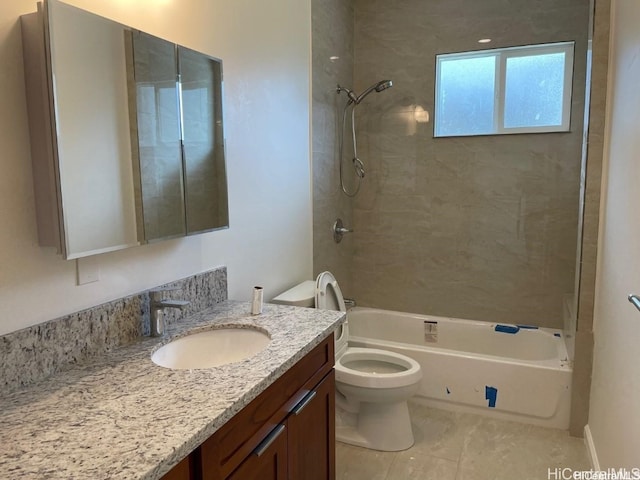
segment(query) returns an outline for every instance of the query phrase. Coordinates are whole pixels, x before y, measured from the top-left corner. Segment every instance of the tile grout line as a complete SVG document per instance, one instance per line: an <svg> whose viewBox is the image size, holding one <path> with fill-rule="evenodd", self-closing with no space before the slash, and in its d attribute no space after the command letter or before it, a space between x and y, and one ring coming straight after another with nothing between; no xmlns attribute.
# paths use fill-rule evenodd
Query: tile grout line
<svg viewBox="0 0 640 480"><path fill-rule="evenodd" d="M456 466L456 471L455 475L454 480L460 480L461 467L462 457L464 452L465 446L463 441L463 444L460 450L457 461Z"/></svg>
<svg viewBox="0 0 640 480"><path fill-rule="evenodd" d="M389 477L392 470L392 467L398 459L398 452L394 452L394 456L392 461L390 462L385 475L384 480L395 480Z"/></svg>

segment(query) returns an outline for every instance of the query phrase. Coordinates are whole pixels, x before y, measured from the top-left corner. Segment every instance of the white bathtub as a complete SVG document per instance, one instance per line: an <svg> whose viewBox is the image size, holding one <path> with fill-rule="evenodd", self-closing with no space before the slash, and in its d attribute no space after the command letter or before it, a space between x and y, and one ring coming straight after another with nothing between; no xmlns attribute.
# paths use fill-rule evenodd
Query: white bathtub
<svg viewBox="0 0 640 480"><path fill-rule="evenodd" d="M404 354L419 362L423 371L423 376L417 396L417 400L428 405L453 410L481 413L532 424L567 429L569 424L572 369L561 330L527 327L405 313L357 307L348 311L349 333L349 345L380 348Z"/></svg>

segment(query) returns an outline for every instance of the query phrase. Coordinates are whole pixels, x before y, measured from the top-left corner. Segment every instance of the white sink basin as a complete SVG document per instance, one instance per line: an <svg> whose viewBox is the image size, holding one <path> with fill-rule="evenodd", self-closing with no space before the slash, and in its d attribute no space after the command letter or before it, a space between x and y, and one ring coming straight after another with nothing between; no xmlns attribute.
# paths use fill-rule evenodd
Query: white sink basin
<svg viewBox="0 0 640 480"><path fill-rule="evenodd" d="M259 330L244 328L235 328L231 327L203 331L179 338L163 346L153 353L151 358L154 363L160 366L173 369L204 369L240 361L250 357L265 349L271 340L267 333Z"/></svg>

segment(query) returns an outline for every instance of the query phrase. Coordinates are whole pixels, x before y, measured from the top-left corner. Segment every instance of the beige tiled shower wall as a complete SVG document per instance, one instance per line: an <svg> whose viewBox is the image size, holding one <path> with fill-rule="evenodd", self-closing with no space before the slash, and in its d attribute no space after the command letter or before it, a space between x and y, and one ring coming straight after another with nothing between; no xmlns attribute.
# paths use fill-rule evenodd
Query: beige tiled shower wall
<svg viewBox="0 0 640 480"><path fill-rule="evenodd" d="M380 79L393 79L394 88L369 96L358 108L359 156L367 165L367 175L360 194L353 203L353 235L344 251L354 248L348 289L361 305L470 319L523 323L562 328L563 298L574 293L589 6L589 0L542 0L427 2L423 0L405 0L391 3L380 0L355 0L354 87L358 92ZM477 39L492 37L488 48L576 40L571 129L568 133L433 138L435 54L484 49ZM317 42L339 43L345 35L341 24L329 38L322 39L314 15L314 196L316 268L336 253L316 237L327 225L333 208L344 203L336 189L337 168L325 169L335 145L320 136L334 128L331 92L332 65L325 62L326 51L317 52ZM349 8L339 2L322 2L323 15L331 15L331 9ZM431 117L428 123L416 121L415 111L427 110ZM334 26L336 17L323 21ZM324 69L319 75L316 69L319 63Z"/></svg>
<svg viewBox="0 0 640 480"><path fill-rule="evenodd" d="M313 101L312 106L313 218L313 232L314 270L315 275L325 270L331 270L338 280L345 295L350 295L350 266L354 245L354 235L346 235L341 243L334 243L331 227L339 216L348 228L352 228L352 201L340 191L338 171L338 136L343 107L346 102L345 93L337 94L337 84L353 89L353 70L354 10L352 0L312 0L312 7L312 60L313 76L312 83Z"/></svg>

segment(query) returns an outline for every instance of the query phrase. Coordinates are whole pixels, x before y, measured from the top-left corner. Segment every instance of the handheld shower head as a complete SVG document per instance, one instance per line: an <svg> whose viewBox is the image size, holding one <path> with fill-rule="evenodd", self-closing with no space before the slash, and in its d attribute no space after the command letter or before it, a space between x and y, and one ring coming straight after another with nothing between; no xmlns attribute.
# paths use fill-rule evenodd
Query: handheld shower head
<svg viewBox="0 0 640 480"><path fill-rule="evenodd" d="M365 176L365 169L364 164L357 154L356 128L355 123L355 111L358 104L368 95L373 91L380 92L393 86L392 80L382 80L372 85L361 94L357 95L350 89L337 85L337 95L344 91L348 97L348 101L344 107L342 119L342 125L339 140L339 163L340 183L343 191L348 197L353 197L358 193L362 181ZM343 177L343 155L344 133L347 111L351 105L351 131L352 135L354 156L352 160L355 175L358 179L354 192L349 192L345 185Z"/></svg>
<svg viewBox="0 0 640 480"><path fill-rule="evenodd" d="M363 93L358 96L351 90L347 88L337 85L337 94L344 91L347 95L349 99L348 104L353 104L357 105L368 95L373 91L380 92L389 88L393 86L393 82L390 80L382 80L373 85L366 89Z"/></svg>
<svg viewBox="0 0 640 480"><path fill-rule="evenodd" d="M380 92L392 86L392 80L383 80L372 85L356 98L355 103L356 105L360 103L363 99L373 91Z"/></svg>
<svg viewBox="0 0 640 480"><path fill-rule="evenodd" d="M382 80L376 84L375 89L376 92L380 92L384 90L393 86L393 82L390 80Z"/></svg>

